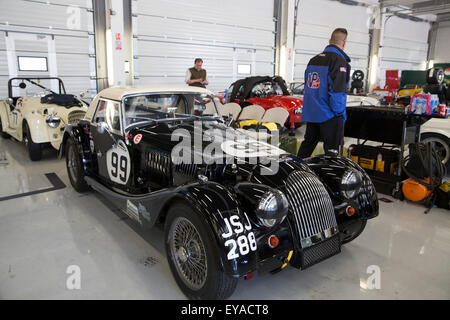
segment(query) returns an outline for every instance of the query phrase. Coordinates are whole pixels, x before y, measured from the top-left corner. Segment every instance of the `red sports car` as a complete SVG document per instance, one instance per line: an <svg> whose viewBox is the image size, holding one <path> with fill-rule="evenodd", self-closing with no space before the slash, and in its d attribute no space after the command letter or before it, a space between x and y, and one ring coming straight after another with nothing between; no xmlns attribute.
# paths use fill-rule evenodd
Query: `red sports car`
<svg viewBox="0 0 450 320"><path fill-rule="evenodd" d="M286 123L287 127L293 130L301 124L302 104L303 102L301 97L291 95L288 90L285 81L280 77L256 76L239 80L233 83L228 90L227 93L219 93L218 97L223 104L230 102L235 102L244 107L251 105L258 105L267 110L268 109L276 107L280 107L285 109L290 113Z"/></svg>

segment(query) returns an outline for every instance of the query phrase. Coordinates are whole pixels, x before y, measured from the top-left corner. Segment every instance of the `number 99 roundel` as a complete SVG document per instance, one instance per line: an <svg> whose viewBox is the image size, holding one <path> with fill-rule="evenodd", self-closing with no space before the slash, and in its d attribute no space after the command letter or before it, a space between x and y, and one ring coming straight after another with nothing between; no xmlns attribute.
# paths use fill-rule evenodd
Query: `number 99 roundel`
<svg viewBox="0 0 450 320"><path fill-rule="evenodd" d="M126 184L129 178L130 174L130 158L128 150L124 142L120 140L117 146L108 150L106 155L107 167L108 174L111 181L120 184Z"/></svg>

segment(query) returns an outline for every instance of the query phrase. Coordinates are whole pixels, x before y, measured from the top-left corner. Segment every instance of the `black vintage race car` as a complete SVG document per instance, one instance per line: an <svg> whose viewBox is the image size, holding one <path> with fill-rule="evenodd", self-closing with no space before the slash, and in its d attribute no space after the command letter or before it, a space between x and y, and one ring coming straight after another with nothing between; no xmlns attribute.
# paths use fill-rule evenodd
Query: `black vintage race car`
<svg viewBox="0 0 450 320"><path fill-rule="evenodd" d="M217 110L218 100L207 90L199 88L134 87L105 89L94 99L84 119L66 128L61 156L65 153L69 178L74 189L82 193L92 188L105 195L128 215L146 228L164 224L166 249L170 267L179 286L189 299L223 299L231 296L240 277L251 278L254 272L275 273L290 265L296 268L305 269L340 252L342 244L353 240L364 230L367 220L378 215L378 199L372 182L363 170L351 160L333 154L314 157L303 161L271 145L253 139L227 126Z"/></svg>

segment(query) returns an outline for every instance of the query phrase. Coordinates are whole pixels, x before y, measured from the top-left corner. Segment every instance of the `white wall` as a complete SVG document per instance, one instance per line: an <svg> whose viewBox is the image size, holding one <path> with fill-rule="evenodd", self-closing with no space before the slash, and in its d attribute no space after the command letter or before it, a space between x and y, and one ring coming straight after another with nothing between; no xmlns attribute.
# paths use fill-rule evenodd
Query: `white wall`
<svg viewBox="0 0 450 320"><path fill-rule="evenodd" d="M156 1L136 0L133 3L133 14L137 16L133 20L135 68L136 84L172 84L184 85L184 78L187 69L193 66L195 58L199 57L204 59L204 68L208 71L209 84L208 89L215 91L225 90L235 79L245 77L236 74L236 66L237 62L252 64L252 75L273 75L274 69L274 59L275 23L273 19L274 0L210 0L206 1L198 0L160 0Z"/></svg>
<svg viewBox="0 0 450 320"><path fill-rule="evenodd" d="M437 63L450 63L450 21L446 21L444 22L440 22L437 30L436 39L434 50L434 55L433 60Z"/></svg>
<svg viewBox="0 0 450 320"><path fill-rule="evenodd" d="M380 50L380 63L378 75L380 87L384 87L385 83L385 70L413 70L425 70L426 68L428 45L428 36L430 25L428 22L417 22L392 16L394 17L384 18L384 25L383 34L381 42L382 47Z"/></svg>
<svg viewBox="0 0 450 320"><path fill-rule="evenodd" d="M348 32L347 46L344 50L352 60L351 65L353 71L357 69L363 70L367 79L367 73L369 46L369 19L371 15L371 11L368 7L344 5L336 1L324 0L300 0L300 4L298 13L295 49L294 80L303 80L306 67L310 59L324 50L328 44L332 31L336 28L341 27L346 28Z"/></svg>

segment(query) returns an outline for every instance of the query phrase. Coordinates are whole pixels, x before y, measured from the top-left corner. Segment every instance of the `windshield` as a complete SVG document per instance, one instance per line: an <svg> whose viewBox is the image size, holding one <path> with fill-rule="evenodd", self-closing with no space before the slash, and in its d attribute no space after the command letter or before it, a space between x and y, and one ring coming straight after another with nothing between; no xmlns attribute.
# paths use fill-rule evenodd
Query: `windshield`
<svg viewBox="0 0 450 320"><path fill-rule="evenodd" d="M169 94L149 94L127 97L124 100L125 122L125 127L135 123L149 120L176 119L181 119L193 116L204 117L221 117L217 108L218 102L217 98L207 94L189 93L171 93Z"/></svg>
<svg viewBox="0 0 450 320"><path fill-rule="evenodd" d="M57 94L65 94L64 84L62 82L59 78L34 78L19 77L15 78L11 78L8 82L8 95L10 98L23 97L25 96L30 97L42 97L53 92Z"/></svg>
<svg viewBox="0 0 450 320"><path fill-rule="evenodd" d="M275 95L283 95L283 91L281 87L275 82L268 81L266 82L262 82L255 85L252 89L251 93L251 97L265 97Z"/></svg>
<svg viewBox="0 0 450 320"><path fill-rule="evenodd" d="M304 93L304 83L300 82L296 82L298 83L292 83L291 82L290 87L292 94L297 95L303 95Z"/></svg>

